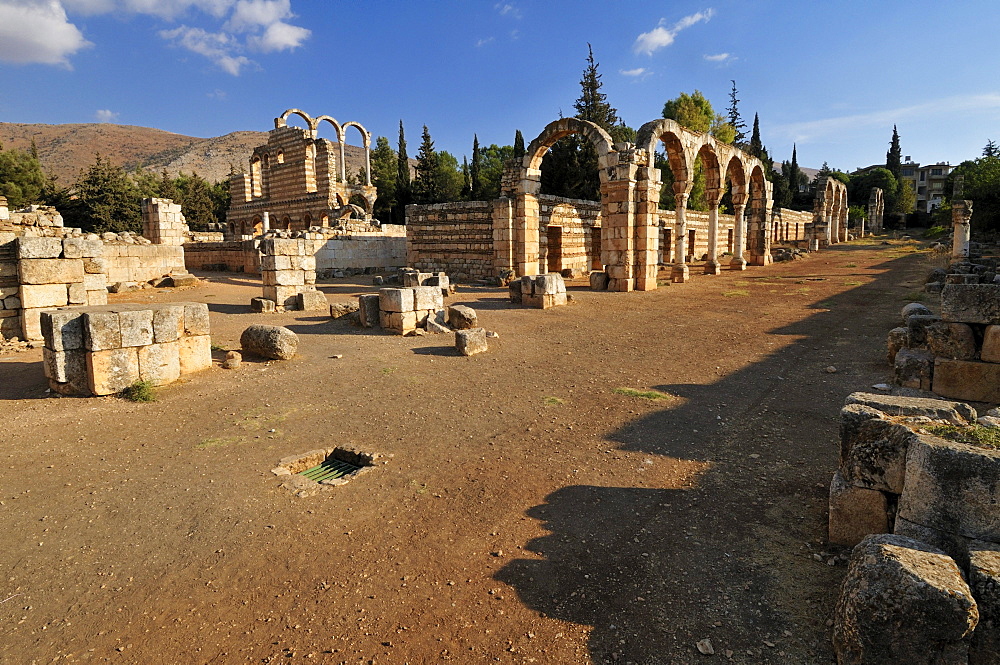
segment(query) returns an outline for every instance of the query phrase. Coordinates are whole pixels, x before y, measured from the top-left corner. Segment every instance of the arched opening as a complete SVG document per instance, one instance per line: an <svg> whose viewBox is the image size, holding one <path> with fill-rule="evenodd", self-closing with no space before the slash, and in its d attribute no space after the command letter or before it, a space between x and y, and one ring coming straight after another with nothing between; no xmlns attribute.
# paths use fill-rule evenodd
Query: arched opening
<svg viewBox="0 0 1000 665"><path fill-rule="evenodd" d="M282 150L279 150L276 154L276 161L279 165L284 163L284 154Z"/></svg>
<svg viewBox="0 0 1000 665"><path fill-rule="evenodd" d="M323 212L320 217L321 226L328 227L330 218L329 213Z"/></svg>
<svg viewBox="0 0 1000 665"><path fill-rule="evenodd" d="M262 176L261 161L260 157L256 155L252 157L250 165L251 187L251 193L253 198L260 198L262 195Z"/></svg>
<svg viewBox="0 0 1000 665"><path fill-rule="evenodd" d="M292 223L291 218L287 215L283 216L279 225L279 228L285 230L292 230Z"/></svg>
<svg viewBox="0 0 1000 665"><path fill-rule="evenodd" d="M303 217L302 222L303 228L307 229L312 226L312 217L309 213L305 213Z"/></svg>
<svg viewBox="0 0 1000 665"><path fill-rule="evenodd" d="M261 217L255 216L251 222L252 228L252 232L253 236L260 236L263 232L263 222Z"/></svg>
<svg viewBox="0 0 1000 665"><path fill-rule="evenodd" d="M235 223L230 222L228 225L229 234L230 236L234 236L235 235L236 227Z"/></svg>
<svg viewBox="0 0 1000 665"><path fill-rule="evenodd" d="M771 263L770 250L769 221L769 191L762 167L758 162L752 165L748 186L747 239L747 247L750 265L762 266Z"/></svg>
<svg viewBox="0 0 1000 665"><path fill-rule="evenodd" d="M275 121L275 128L290 126L298 126L298 120L296 125L291 125L287 122L292 115L297 116L306 127L302 127L307 133L309 137L313 137L314 126L314 122L310 116L304 112L298 109L288 109L280 116Z"/></svg>
<svg viewBox="0 0 1000 665"><path fill-rule="evenodd" d="M367 186L371 185L370 143L370 134L363 126L356 122L350 121L343 125L344 134L341 146L342 180L346 181L346 166L344 148L344 143L346 143L346 132L349 127L355 127L361 135L362 145L364 152L364 178L358 180Z"/></svg>
<svg viewBox="0 0 1000 665"><path fill-rule="evenodd" d="M726 193L722 198L723 205L727 204L727 197L733 219L732 225L727 234L727 253L731 255L729 262L730 267L735 270L743 270L747 266L744 257L746 230L746 209L747 193L745 167L739 156L735 155L728 161L723 179L726 187Z"/></svg>

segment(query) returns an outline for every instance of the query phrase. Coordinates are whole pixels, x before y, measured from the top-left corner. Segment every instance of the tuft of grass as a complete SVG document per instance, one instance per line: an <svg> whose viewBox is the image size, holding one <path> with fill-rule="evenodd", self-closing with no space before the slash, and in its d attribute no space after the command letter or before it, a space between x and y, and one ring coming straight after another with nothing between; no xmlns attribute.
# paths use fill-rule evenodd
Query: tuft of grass
<svg viewBox="0 0 1000 665"><path fill-rule="evenodd" d="M384 367L380 370L383 374L388 375L393 374L399 368L395 367Z"/></svg>
<svg viewBox="0 0 1000 665"><path fill-rule="evenodd" d="M846 286L860 286L864 285L864 282L860 281L847 281L843 283Z"/></svg>
<svg viewBox="0 0 1000 665"><path fill-rule="evenodd" d="M854 263L848 263L843 266L843 267L848 268L856 268L858 264Z"/></svg>
<svg viewBox="0 0 1000 665"><path fill-rule="evenodd" d="M566 402L562 399L557 397L551 396L546 396L544 399L544 403L547 405L561 405Z"/></svg>
<svg viewBox="0 0 1000 665"><path fill-rule="evenodd" d="M149 380L141 380L127 387L119 392L118 396L123 399L134 402L139 402L143 403L156 401L156 397L153 385Z"/></svg>
<svg viewBox="0 0 1000 665"><path fill-rule="evenodd" d="M738 289L728 291L724 291L720 294L724 297L738 297L749 296L748 290Z"/></svg>
<svg viewBox="0 0 1000 665"><path fill-rule="evenodd" d="M923 238L928 239L935 239L940 238L949 234L953 231L951 228L940 225L936 225L927 229L923 234Z"/></svg>
<svg viewBox="0 0 1000 665"><path fill-rule="evenodd" d="M611 392L617 394L650 400L670 400L676 397L670 394L654 390L640 390L624 387L616 388Z"/></svg>
<svg viewBox="0 0 1000 665"><path fill-rule="evenodd" d="M196 449L207 449L226 446L233 443L240 441L240 437L212 437L204 440L195 446Z"/></svg>
<svg viewBox="0 0 1000 665"><path fill-rule="evenodd" d="M951 425L935 425L924 428L930 433L945 439L964 443L983 448L1000 449L1000 428L985 427L980 425L973 425L966 427Z"/></svg>
<svg viewBox="0 0 1000 665"><path fill-rule="evenodd" d="M210 350L214 352L217 351L221 352L225 352L228 350L224 347L220 346L216 344L211 344Z"/></svg>

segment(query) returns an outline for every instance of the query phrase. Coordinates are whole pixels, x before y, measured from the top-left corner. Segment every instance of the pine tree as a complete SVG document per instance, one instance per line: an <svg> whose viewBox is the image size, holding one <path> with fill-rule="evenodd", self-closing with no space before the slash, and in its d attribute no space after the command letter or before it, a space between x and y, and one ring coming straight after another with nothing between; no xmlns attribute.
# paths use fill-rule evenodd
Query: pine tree
<svg viewBox="0 0 1000 665"><path fill-rule="evenodd" d="M135 185L122 168L104 160L98 153L93 164L81 173L80 178L74 186L77 195L66 208L61 210L68 226L77 227L89 232L115 232L130 231L138 233L141 229L140 195Z"/></svg>
<svg viewBox="0 0 1000 665"><path fill-rule="evenodd" d="M474 134L474 141L473 146L472 161L470 169L470 176L471 194L472 200L482 200L481 163L481 152L477 134Z"/></svg>
<svg viewBox="0 0 1000 665"><path fill-rule="evenodd" d="M746 125L742 119L738 109L739 100L737 96L738 92L735 84L735 80L731 80L732 86L730 97L730 105L727 110L728 121L736 133L732 143L737 144L741 144L745 141L746 137L745 131Z"/></svg>
<svg viewBox="0 0 1000 665"><path fill-rule="evenodd" d="M514 152L514 158L519 159L523 157L526 151L523 135L518 128L515 133L513 148Z"/></svg>
<svg viewBox="0 0 1000 665"><path fill-rule="evenodd" d="M411 188L409 164L402 120L400 119L397 154L397 169L395 195L395 203L392 216L394 224L405 224L405 206L411 202Z"/></svg>
<svg viewBox="0 0 1000 665"><path fill-rule="evenodd" d="M982 155L984 157L1000 157L1000 148L993 140L989 140L983 150Z"/></svg>
<svg viewBox="0 0 1000 665"><path fill-rule="evenodd" d="M890 147L886 155L886 167L898 181L901 175L901 151L899 137L896 126L894 125L892 138L890 143Z"/></svg>
<svg viewBox="0 0 1000 665"><path fill-rule="evenodd" d="M441 194L436 177L438 166L438 158L428 129L425 124L423 128L421 145L417 155L416 176L413 186L413 202L420 204L433 204L441 201Z"/></svg>
<svg viewBox="0 0 1000 665"><path fill-rule="evenodd" d="M577 111L577 118L595 123L610 133L620 122L617 112L606 100L606 95L600 91L602 86L601 75L598 71L599 63L595 62L591 46L588 42L588 51L587 66L584 71L580 84L582 90L580 98L574 103L574 107Z"/></svg>
<svg viewBox="0 0 1000 665"><path fill-rule="evenodd" d="M160 198L170 199L176 202L179 196L175 182L169 175L165 168L161 173L159 182L157 186L158 196Z"/></svg>
<svg viewBox="0 0 1000 665"><path fill-rule="evenodd" d="M371 154L372 182L377 188L377 197L373 209L373 215L376 219L388 222L392 221L392 211L395 204L398 163L396 153L392 150L386 137L380 136L376 139L376 145Z"/></svg>

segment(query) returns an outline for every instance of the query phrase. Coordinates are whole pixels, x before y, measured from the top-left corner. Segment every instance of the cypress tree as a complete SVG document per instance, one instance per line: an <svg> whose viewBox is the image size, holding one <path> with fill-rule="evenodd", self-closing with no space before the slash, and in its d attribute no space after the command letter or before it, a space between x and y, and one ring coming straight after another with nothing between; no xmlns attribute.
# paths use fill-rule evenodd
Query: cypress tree
<svg viewBox="0 0 1000 665"><path fill-rule="evenodd" d="M405 224L405 206L411 202L411 189L409 163L402 119L399 123L397 157L397 165L395 205L393 209L393 223L398 224Z"/></svg>
<svg viewBox="0 0 1000 665"><path fill-rule="evenodd" d="M464 200L471 200L471 195L472 191L470 167L468 162L468 158L463 156L462 174L463 178L463 184L461 192L461 198Z"/></svg>
<svg viewBox="0 0 1000 665"><path fill-rule="evenodd" d="M523 135L519 129L515 133L513 148L513 154L514 158L519 159L523 157L526 151Z"/></svg>
<svg viewBox="0 0 1000 665"><path fill-rule="evenodd" d="M482 169L481 154L480 147L477 134L474 134L472 161L470 169L470 180L472 200L481 200L482 196L481 167Z"/></svg>
<svg viewBox="0 0 1000 665"><path fill-rule="evenodd" d="M427 204L437 203L441 201L441 193L436 176L438 167L438 158L428 128L424 124L423 129L421 146L417 154L416 177L413 187L413 199L414 203Z"/></svg>
<svg viewBox="0 0 1000 665"><path fill-rule="evenodd" d="M755 113L751 137L749 145L749 152L758 158L763 147L760 135L759 122L759 117L757 113Z"/></svg>
<svg viewBox="0 0 1000 665"><path fill-rule="evenodd" d="M373 215L376 219L388 222L393 220L392 211L395 203L398 162L396 154L390 146L387 137L379 136L376 140L376 147L371 153L372 181L377 190L377 196L374 206Z"/></svg>
<svg viewBox="0 0 1000 665"><path fill-rule="evenodd" d="M738 102L740 101L737 97L738 92L735 84L735 80L731 80L732 86L730 97L730 105L727 110L727 114L729 123L736 132L733 142L735 144L740 144L745 141L746 137L745 131L746 125L742 119L738 109Z"/></svg>
<svg viewBox="0 0 1000 665"><path fill-rule="evenodd" d="M899 137L896 126L894 125L892 138L890 143L890 147L886 155L886 167L898 181L901 174L901 157L902 155L900 146Z"/></svg>

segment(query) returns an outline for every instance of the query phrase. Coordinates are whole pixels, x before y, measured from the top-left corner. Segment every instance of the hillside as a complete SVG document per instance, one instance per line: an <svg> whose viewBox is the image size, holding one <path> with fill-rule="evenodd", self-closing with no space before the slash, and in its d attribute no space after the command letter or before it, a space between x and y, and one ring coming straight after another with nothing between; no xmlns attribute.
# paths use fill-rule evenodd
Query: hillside
<svg viewBox="0 0 1000 665"><path fill-rule="evenodd" d="M253 149L267 141L267 132L237 131L218 137L200 138L176 134L152 128L102 123L51 125L49 124L0 123L0 144L8 148L29 149L33 138L37 147L40 161L47 172L57 176L59 184L68 185L75 181L80 171L90 165L97 153L129 170L141 167L157 172L165 169L172 175L195 172L211 182L227 179L232 167L243 170ZM348 173L356 173L364 164L364 149L348 144L345 149Z"/></svg>

